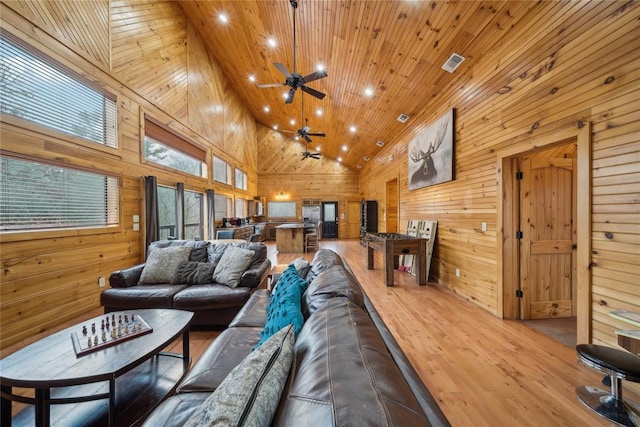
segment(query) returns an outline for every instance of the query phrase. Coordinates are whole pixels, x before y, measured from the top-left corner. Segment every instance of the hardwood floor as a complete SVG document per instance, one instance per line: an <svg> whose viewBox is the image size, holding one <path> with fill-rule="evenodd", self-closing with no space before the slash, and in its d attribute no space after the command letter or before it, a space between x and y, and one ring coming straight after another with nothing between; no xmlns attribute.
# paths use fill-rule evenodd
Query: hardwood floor
<svg viewBox="0 0 640 427"><path fill-rule="evenodd" d="M607 426L611 424L585 408L576 398L574 388L580 385L600 386L602 375L577 363L575 350L566 346L519 322L501 320L438 285L418 286L408 273L395 272L395 286L388 288L383 285L382 257L376 253L375 270L367 270L366 249L355 240L322 240L319 245L342 254L391 331L453 426ZM191 333L191 354L195 361L219 332L196 330ZM269 256L273 264L285 264L300 256L311 259L314 254L278 254L274 243L267 242ZM34 337L2 351L3 357L38 338ZM93 310L70 324L99 315L102 310ZM167 350L181 352L181 344L178 340ZM638 402L639 398L625 390L626 396ZM14 404L14 413L23 406Z"/></svg>

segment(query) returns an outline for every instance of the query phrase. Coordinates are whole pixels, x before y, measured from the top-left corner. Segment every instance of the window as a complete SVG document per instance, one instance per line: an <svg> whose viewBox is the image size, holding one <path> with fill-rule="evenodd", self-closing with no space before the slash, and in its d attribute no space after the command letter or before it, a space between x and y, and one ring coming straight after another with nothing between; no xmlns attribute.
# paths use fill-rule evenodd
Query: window
<svg viewBox="0 0 640 427"><path fill-rule="evenodd" d="M232 203L232 199L227 196L219 194L214 194L214 203L215 217L217 220L221 220L226 217L233 217Z"/></svg>
<svg viewBox="0 0 640 427"><path fill-rule="evenodd" d="M163 240L171 238L176 238L189 240L202 239L205 237L205 221L204 198L202 193L182 189L182 184L179 184L177 188L162 186L157 186L158 204L159 228L159 238ZM184 215L179 215L179 212L184 212ZM183 193L183 197L180 197L180 193ZM179 218L183 218L182 222Z"/></svg>
<svg viewBox="0 0 640 427"><path fill-rule="evenodd" d="M178 135L167 129L150 118L145 115L144 158L150 162L203 178L207 176L207 168L204 162L205 156L205 151Z"/></svg>
<svg viewBox="0 0 640 427"><path fill-rule="evenodd" d="M95 143L111 147L117 147L117 117L116 100L114 96L106 93L78 74L16 40L6 32L2 32L0 39L0 112L20 118Z"/></svg>
<svg viewBox="0 0 640 427"><path fill-rule="evenodd" d="M248 204L247 200L240 198L236 198L235 207L235 216L238 217L247 217L248 215Z"/></svg>
<svg viewBox="0 0 640 427"><path fill-rule="evenodd" d="M184 195L184 222L185 234L184 238L190 240L201 239L205 238L204 231L204 222L203 220L205 215L204 210L204 198L202 193L185 190Z"/></svg>
<svg viewBox="0 0 640 427"><path fill-rule="evenodd" d="M236 168L235 173L235 187L239 189L246 190L247 190L247 174L241 170Z"/></svg>
<svg viewBox="0 0 640 427"><path fill-rule="evenodd" d="M232 170L231 166L221 159L213 155L213 171L214 181L220 182L226 184L231 185Z"/></svg>
<svg viewBox="0 0 640 427"><path fill-rule="evenodd" d="M118 226L119 222L119 181L117 177L48 164L2 156L0 160L0 230L4 231Z"/></svg>
<svg viewBox="0 0 640 427"><path fill-rule="evenodd" d="M296 217L296 202L282 202L270 201L268 204L268 217L276 217L289 218Z"/></svg>
<svg viewBox="0 0 640 427"><path fill-rule="evenodd" d="M177 192L176 188L157 186L159 227L159 237L161 240L165 240L169 238L178 238L178 219Z"/></svg>

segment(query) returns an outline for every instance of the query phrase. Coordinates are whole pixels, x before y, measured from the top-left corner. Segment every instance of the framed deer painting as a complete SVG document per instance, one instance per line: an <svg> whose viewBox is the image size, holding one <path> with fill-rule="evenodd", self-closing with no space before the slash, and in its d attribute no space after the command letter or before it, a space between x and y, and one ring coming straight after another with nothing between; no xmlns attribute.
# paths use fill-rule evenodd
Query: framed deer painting
<svg viewBox="0 0 640 427"><path fill-rule="evenodd" d="M410 141L408 149L408 178L409 191L453 180L454 157L454 110L451 109Z"/></svg>

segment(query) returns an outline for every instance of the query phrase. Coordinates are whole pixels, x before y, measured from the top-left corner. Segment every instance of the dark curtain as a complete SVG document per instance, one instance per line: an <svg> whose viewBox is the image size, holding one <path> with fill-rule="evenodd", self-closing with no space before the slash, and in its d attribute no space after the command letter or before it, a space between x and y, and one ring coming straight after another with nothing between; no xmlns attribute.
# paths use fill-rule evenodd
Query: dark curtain
<svg viewBox="0 0 640 427"><path fill-rule="evenodd" d="M154 176L144 176L145 184L145 205L146 247L147 249L151 243L159 239L159 222L158 207L157 184L157 178Z"/></svg>
<svg viewBox="0 0 640 427"><path fill-rule="evenodd" d="M215 217L214 190L208 189L206 191L207 205L208 237L210 240L215 238Z"/></svg>
<svg viewBox="0 0 640 427"><path fill-rule="evenodd" d="M185 239L185 232L184 209L184 183L177 183L176 188L176 201L177 205L176 209L177 217L177 229L178 239Z"/></svg>

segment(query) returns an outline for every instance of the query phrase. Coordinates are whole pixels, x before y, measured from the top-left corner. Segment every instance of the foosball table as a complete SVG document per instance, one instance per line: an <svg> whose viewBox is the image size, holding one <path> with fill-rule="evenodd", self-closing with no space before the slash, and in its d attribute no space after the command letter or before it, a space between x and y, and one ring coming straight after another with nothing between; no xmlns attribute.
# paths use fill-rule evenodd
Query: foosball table
<svg viewBox="0 0 640 427"><path fill-rule="evenodd" d="M394 286L394 259L401 255L407 255L411 254L415 255L416 270L416 283L420 285L427 285L426 271L427 249L427 239L414 237L397 233L367 233L368 269L374 269L374 251L378 251L382 253L384 262L384 282L386 286Z"/></svg>

